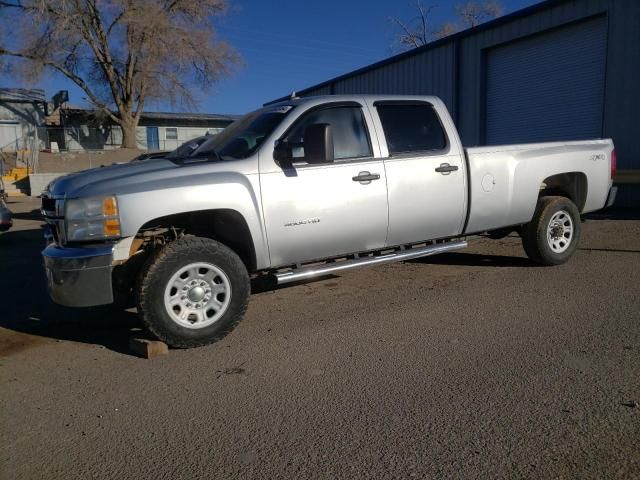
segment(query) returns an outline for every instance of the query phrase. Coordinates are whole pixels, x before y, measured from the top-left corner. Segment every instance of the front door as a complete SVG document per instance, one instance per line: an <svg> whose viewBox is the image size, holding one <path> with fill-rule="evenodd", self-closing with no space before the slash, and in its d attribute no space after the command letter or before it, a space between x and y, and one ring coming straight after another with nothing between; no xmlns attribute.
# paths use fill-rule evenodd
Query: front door
<svg viewBox="0 0 640 480"><path fill-rule="evenodd" d="M159 150L159 138L158 127L146 127L147 139L147 150Z"/></svg>
<svg viewBox="0 0 640 480"><path fill-rule="evenodd" d="M380 248L385 244L388 220L386 180L383 160L374 158L364 113L358 104L329 106L306 113L295 123L286 138L289 143L301 146L294 152L295 162L291 168L281 168L277 166L261 173L262 200L271 261L275 267ZM333 162L317 164L305 163L302 139L306 126L319 123L332 125L335 158Z"/></svg>

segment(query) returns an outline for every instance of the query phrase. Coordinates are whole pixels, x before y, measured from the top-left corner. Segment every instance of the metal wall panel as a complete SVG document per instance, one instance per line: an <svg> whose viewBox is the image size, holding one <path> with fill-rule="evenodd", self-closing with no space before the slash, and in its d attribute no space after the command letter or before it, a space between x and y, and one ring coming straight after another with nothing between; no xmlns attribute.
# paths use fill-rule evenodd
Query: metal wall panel
<svg viewBox="0 0 640 480"><path fill-rule="evenodd" d="M608 15L609 24L606 84L604 104L604 136L613 138L618 156L618 168L622 170L640 170L640 128L638 120L640 109L640 0L612 0Z"/></svg>
<svg viewBox="0 0 640 480"><path fill-rule="evenodd" d="M329 95L333 93L330 85L324 85L324 86L317 88L313 88L305 91L305 92L302 96L312 96Z"/></svg>
<svg viewBox="0 0 640 480"><path fill-rule="evenodd" d="M439 47L411 56L373 70L332 82L330 85L305 91L304 96L318 95L330 93L337 94L394 94L435 95L440 97L451 110L454 105L455 88L454 73L454 44L445 44Z"/></svg>
<svg viewBox="0 0 640 480"><path fill-rule="evenodd" d="M530 36L551 34L558 28L569 28L574 24L599 16L603 17L607 27L607 49L601 136L614 139L618 156L618 167L622 170L640 170L640 138L637 119L640 106L640 6L640 0L550 0L526 10L526 14L515 14L454 36L448 41L388 60L302 92L304 95L340 93L400 93L433 94L441 96L454 116L464 144L470 146L482 144L486 120L486 60L488 51L499 46L522 40Z"/></svg>
<svg viewBox="0 0 640 480"><path fill-rule="evenodd" d="M458 121L463 143L467 145L480 145L484 143L483 134L485 123L486 87L485 83L486 65L486 52L495 47L517 41L533 35L551 33L557 28L599 15L606 14L610 0L576 0L551 3L549 8L471 34L461 39L459 72L460 82L458 93L458 101L460 105L460 114Z"/></svg>
<svg viewBox="0 0 640 480"><path fill-rule="evenodd" d="M487 52L486 69L486 128L485 143L491 145L600 138L602 134L602 124L606 55L606 18L600 17L494 48Z"/></svg>

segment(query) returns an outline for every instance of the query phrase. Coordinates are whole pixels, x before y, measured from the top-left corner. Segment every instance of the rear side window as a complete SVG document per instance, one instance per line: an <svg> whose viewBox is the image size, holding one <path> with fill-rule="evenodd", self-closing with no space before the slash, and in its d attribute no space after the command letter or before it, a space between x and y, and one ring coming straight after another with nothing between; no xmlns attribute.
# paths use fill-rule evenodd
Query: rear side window
<svg viewBox="0 0 640 480"><path fill-rule="evenodd" d="M447 142L445 134L436 112L432 106L426 104L378 104L377 108L386 139L390 155L402 153L434 151L446 149Z"/></svg>
<svg viewBox="0 0 640 480"><path fill-rule="evenodd" d="M305 129L310 125L320 123L331 124L334 143L334 156L335 160L343 159L367 157L372 155L368 136L362 112L360 107L342 106L340 107L332 107L314 111L304 116L287 137L287 141L298 148L294 148L294 158L304 157L304 147L303 140Z"/></svg>

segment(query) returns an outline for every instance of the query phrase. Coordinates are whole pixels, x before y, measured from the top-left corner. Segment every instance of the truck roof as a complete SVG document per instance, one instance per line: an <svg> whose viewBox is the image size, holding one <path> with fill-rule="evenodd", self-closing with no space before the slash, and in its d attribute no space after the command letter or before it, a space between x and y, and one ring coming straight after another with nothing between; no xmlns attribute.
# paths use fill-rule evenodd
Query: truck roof
<svg viewBox="0 0 640 480"><path fill-rule="evenodd" d="M372 101L385 100L412 101L422 101L434 104L441 104L440 98L436 96L414 95L400 95L370 94L352 94L348 95L327 95L300 97L295 97L275 103L268 103L263 106L296 105L300 105L310 103L339 102L360 102L364 99Z"/></svg>

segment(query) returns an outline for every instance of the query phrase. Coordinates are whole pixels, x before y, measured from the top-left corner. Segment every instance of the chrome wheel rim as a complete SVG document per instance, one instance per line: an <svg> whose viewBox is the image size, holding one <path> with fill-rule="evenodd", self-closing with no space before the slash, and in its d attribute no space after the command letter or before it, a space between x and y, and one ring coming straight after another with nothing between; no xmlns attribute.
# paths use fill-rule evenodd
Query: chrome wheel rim
<svg viewBox="0 0 640 480"><path fill-rule="evenodd" d="M563 253L568 249L572 241L574 233L574 227L572 219L568 212L560 210L551 217L547 230L547 237L548 245L554 253Z"/></svg>
<svg viewBox="0 0 640 480"><path fill-rule="evenodd" d="M218 267L209 263L199 262L187 265L179 269L171 278L167 284L164 296L164 302L166 310L172 320L179 325L186 328L195 329L205 328L219 320L227 310L231 299L231 284L226 274Z"/></svg>

